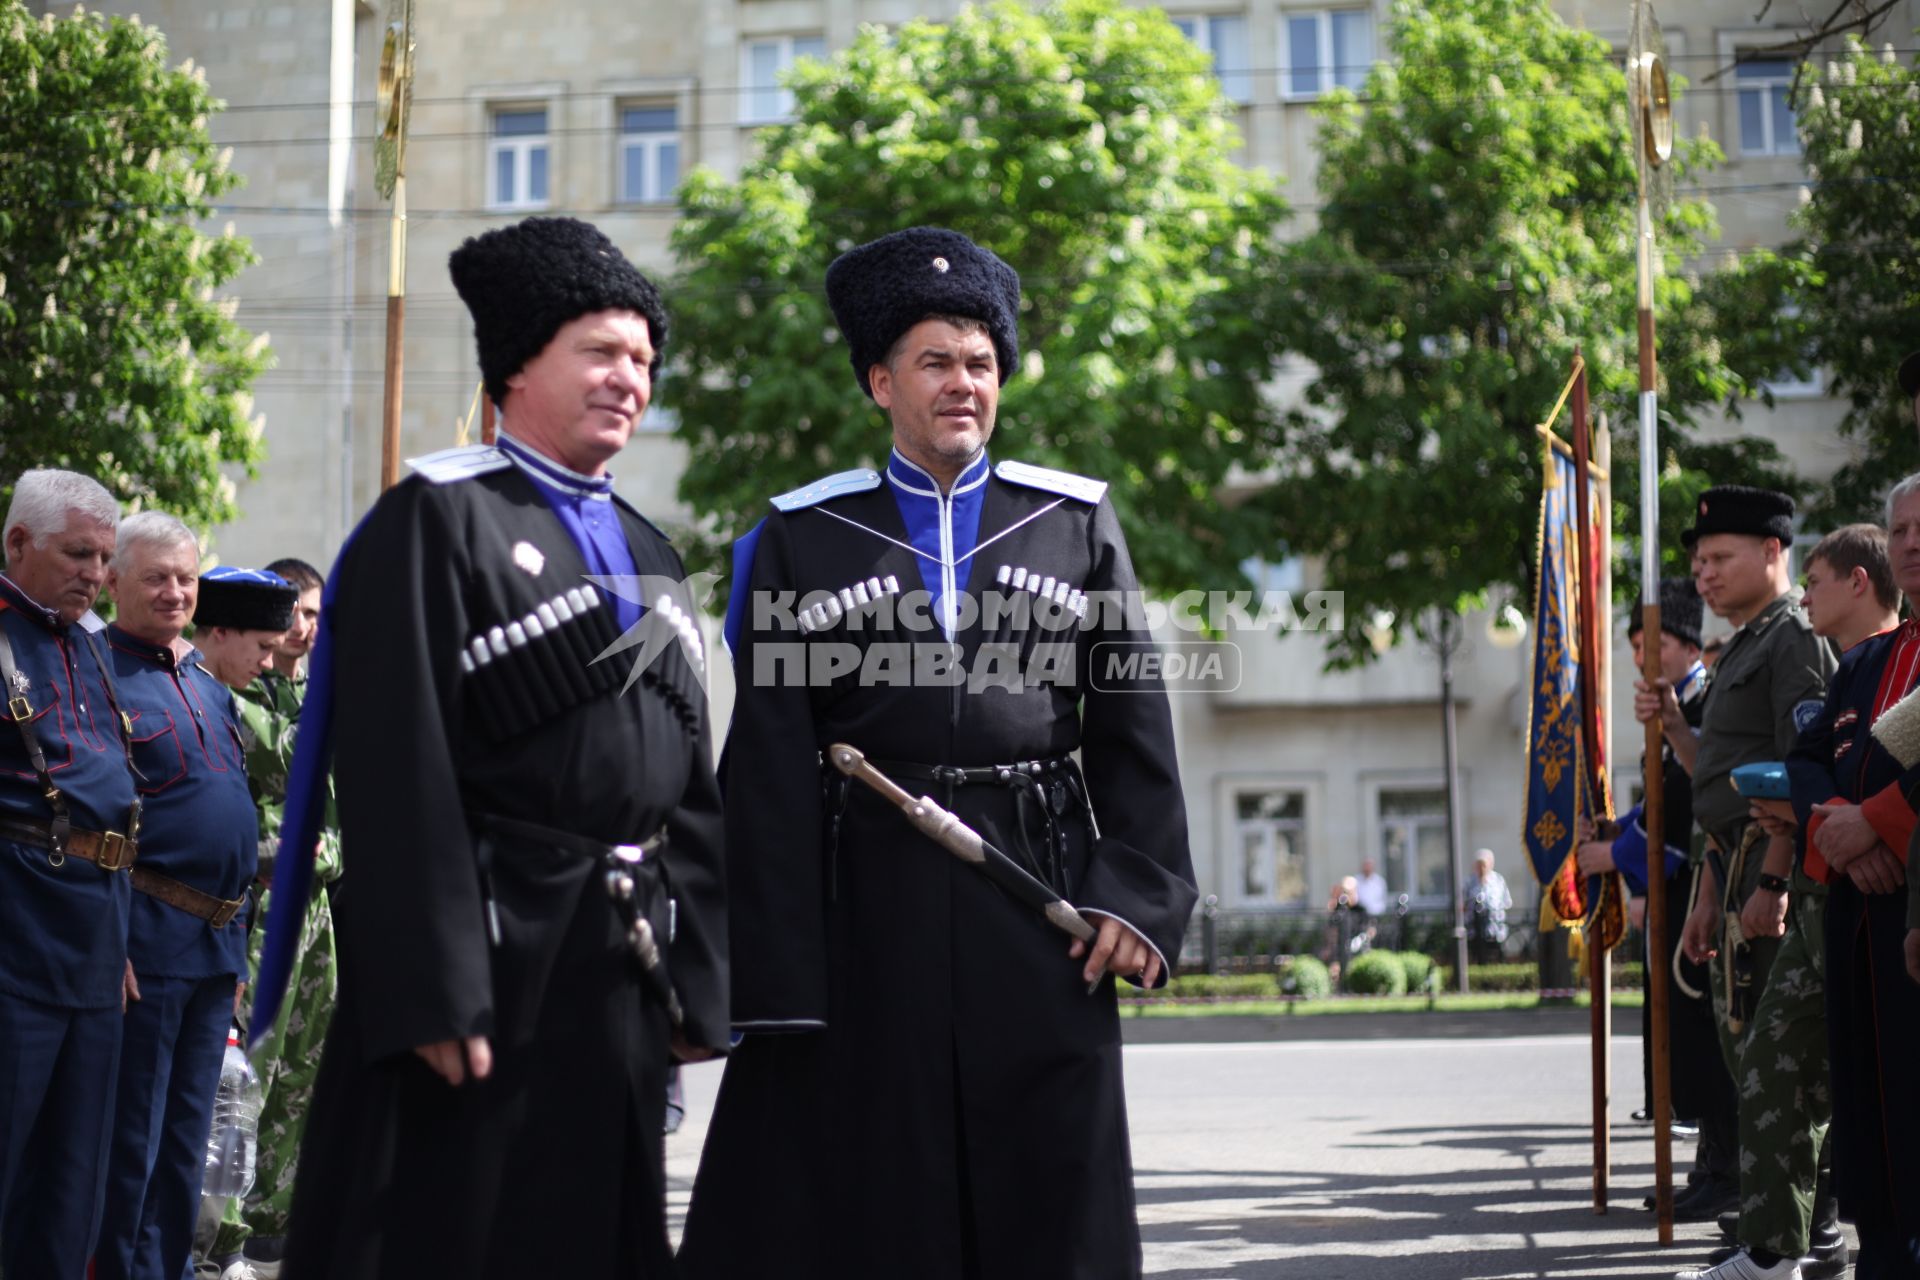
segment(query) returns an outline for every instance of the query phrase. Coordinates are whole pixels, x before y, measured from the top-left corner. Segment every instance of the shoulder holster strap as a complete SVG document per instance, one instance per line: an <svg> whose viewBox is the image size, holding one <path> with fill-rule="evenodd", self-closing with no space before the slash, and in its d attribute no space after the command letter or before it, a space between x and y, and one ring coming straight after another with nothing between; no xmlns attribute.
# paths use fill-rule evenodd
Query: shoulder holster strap
<svg viewBox="0 0 1920 1280"><path fill-rule="evenodd" d="M114 716L134 789L127 822L126 835L129 841L137 841L142 816L142 802L137 786L145 780L135 764L131 737L132 721L122 708L109 660L101 651L94 633L81 632L82 637L92 655L99 670L110 708Z"/></svg>
<svg viewBox="0 0 1920 1280"><path fill-rule="evenodd" d="M13 649L4 624L0 624L0 687L4 688L9 716L13 719L51 812L49 833L55 856L63 856L71 826L70 813L64 796L51 776L43 748L32 726L32 720L37 713L28 696L29 684L20 674Z"/></svg>

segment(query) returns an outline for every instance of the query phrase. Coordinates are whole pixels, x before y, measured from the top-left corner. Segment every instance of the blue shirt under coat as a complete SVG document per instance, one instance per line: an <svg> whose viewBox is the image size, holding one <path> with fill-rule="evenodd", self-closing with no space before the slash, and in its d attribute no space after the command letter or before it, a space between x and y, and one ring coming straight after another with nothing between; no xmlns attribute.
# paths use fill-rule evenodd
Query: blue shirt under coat
<svg viewBox="0 0 1920 1280"><path fill-rule="evenodd" d="M131 891L127 872L108 872L74 857L55 868L49 850L0 838L0 990L58 1008L79 1009L118 1007L123 978ZM125 832L135 792L97 655L106 655L104 636L89 637L80 625L67 625L0 574L0 627L5 629L32 713L31 723L75 829ZM19 691L9 688L0 699L0 813L45 824L53 815L6 702Z"/></svg>
<svg viewBox="0 0 1920 1280"><path fill-rule="evenodd" d="M604 578L637 578L637 570L613 500L613 479L611 475L587 476L564 467L517 440L503 430L497 435L497 444L532 481L580 551L593 575ZM641 601L630 600L618 591L608 590L622 632L636 624L644 611Z"/></svg>
<svg viewBox="0 0 1920 1280"><path fill-rule="evenodd" d="M936 478L895 450L889 458L885 477L897 503L911 546L920 553L917 559L923 582L930 597L929 614L950 641L954 636L959 597L971 572L980 519L991 465L985 450L957 477L949 490L943 492Z"/></svg>
<svg viewBox="0 0 1920 1280"><path fill-rule="evenodd" d="M113 626L108 629L111 659L125 710L133 719L133 753L144 803L137 864L224 900L243 898L257 873L258 821L231 691L203 669L197 649L177 660L171 649L153 645ZM136 975L190 979L247 973L245 911L221 928L144 893L134 893L127 947Z"/></svg>

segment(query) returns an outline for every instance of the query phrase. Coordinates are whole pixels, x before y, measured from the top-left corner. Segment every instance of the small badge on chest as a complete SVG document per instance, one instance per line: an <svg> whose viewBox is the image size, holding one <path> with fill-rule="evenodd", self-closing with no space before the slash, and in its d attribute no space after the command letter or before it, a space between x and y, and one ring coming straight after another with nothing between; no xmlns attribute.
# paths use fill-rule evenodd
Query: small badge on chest
<svg viewBox="0 0 1920 1280"><path fill-rule="evenodd" d="M542 552L530 542L522 540L514 544L511 554L514 564L530 576L538 576L542 571L547 560Z"/></svg>

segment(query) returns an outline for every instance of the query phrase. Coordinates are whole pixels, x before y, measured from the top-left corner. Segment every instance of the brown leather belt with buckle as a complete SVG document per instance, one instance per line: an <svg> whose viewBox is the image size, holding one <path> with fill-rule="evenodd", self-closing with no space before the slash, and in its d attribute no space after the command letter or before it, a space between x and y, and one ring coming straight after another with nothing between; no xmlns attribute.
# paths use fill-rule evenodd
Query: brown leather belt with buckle
<svg viewBox="0 0 1920 1280"><path fill-rule="evenodd" d="M0 821L0 839L15 841L51 851L53 865L58 866L68 857L79 858L109 872L129 869L134 865L137 842L118 832L98 832L76 828L68 830L64 844L57 849L50 824L44 821L15 817L2 817Z"/></svg>
<svg viewBox="0 0 1920 1280"><path fill-rule="evenodd" d="M245 903L245 899L224 900L144 867L138 867L132 871L132 883L134 888L166 904L203 920L216 929L229 924Z"/></svg>

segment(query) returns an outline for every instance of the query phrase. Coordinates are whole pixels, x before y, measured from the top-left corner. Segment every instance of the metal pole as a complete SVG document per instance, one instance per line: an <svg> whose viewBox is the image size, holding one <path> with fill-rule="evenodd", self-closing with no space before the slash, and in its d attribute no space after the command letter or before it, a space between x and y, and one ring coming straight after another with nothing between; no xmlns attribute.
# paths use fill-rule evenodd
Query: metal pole
<svg viewBox="0 0 1920 1280"><path fill-rule="evenodd" d="M1457 987L1462 994L1468 991L1468 943L1463 911L1460 869L1460 833L1456 722L1451 658L1460 636L1459 619L1452 609L1442 610L1438 627L1437 646L1440 662L1448 858L1448 877L1456 955Z"/></svg>
<svg viewBox="0 0 1920 1280"><path fill-rule="evenodd" d="M1647 877L1646 932L1649 950L1646 977L1651 1044L1657 1229L1661 1245L1673 1242L1670 1059L1667 976L1671 941L1667 939L1663 775L1663 725L1656 715L1645 724L1643 820L1647 839ZM1643 678L1650 687L1660 678L1659 545L1657 439L1657 375L1653 286L1654 262L1653 226L1644 181L1638 206L1639 400Z"/></svg>

